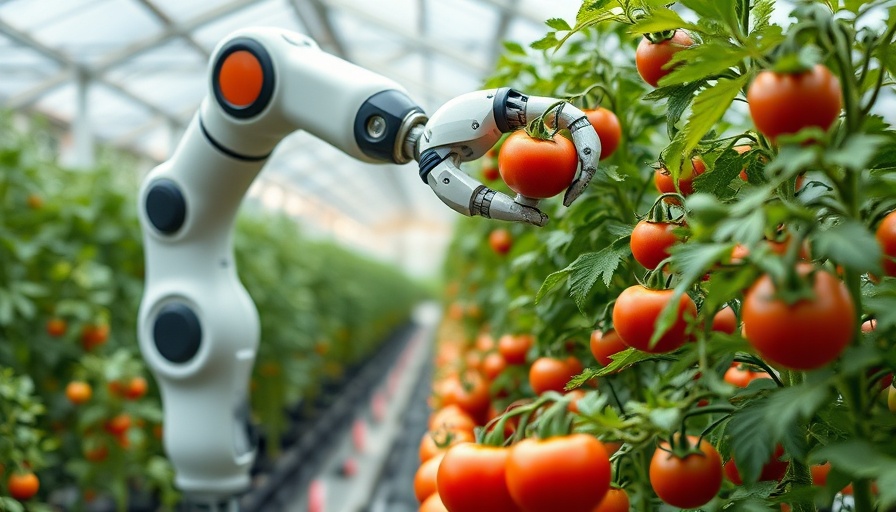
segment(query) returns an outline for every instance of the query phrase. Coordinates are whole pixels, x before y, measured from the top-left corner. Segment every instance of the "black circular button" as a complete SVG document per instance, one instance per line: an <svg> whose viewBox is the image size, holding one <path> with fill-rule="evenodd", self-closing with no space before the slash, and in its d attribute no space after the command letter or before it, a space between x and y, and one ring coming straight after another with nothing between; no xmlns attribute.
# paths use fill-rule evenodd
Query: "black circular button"
<svg viewBox="0 0 896 512"><path fill-rule="evenodd" d="M161 308L154 324L153 334L156 347L160 354L168 360L175 363L185 363L194 357L198 351L201 343L202 331L199 319L190 307L180 303L170 303Z"/></svg>
<svg viewBox="0 0 896 512"><path fill-rule="evenodd" d="M145 203L146 212L150 221L156 229L165 234L172 234L178 231L184 223L186 215L186 202L180 188L172 180L160 180L153 184L147 195Z"/></svg>

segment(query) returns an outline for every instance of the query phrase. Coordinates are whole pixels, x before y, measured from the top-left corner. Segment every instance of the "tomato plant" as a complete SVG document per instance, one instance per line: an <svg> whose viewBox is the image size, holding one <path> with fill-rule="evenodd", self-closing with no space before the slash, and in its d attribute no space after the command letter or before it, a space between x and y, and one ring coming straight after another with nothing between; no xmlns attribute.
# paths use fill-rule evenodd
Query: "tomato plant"
<svg viewBox="0 0 896 512"><path fill-rule="evenodd" d="M578 163L578 157L572 142L561 136L556 136L552 139L544 140L533 138L524 131L516 131L504 141L498 156L498 164L501 177L510 189L526 197L539 199L552 197L564 191L574 179Z"/></svg>

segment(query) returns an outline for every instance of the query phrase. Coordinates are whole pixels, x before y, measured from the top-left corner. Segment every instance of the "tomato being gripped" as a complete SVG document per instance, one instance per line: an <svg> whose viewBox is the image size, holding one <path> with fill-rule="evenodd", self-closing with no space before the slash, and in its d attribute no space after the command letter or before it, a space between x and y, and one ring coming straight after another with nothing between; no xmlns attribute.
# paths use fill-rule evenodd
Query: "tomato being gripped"
<svg viewBox="0 0 896 512"><path fill-rule="evenodd" d="M689 318L696 317L696 305L686 293L681 295L675 318L671 326L660 337L652 348L650 344L658 318L668 302L674 294L674 290L653 290L640 285L633 285L622 292L618 297L614 306L612 315L615 330L625 344L636 349L651 353L661 353L670 352L682 346L690 338L686 333Z"/></svg>
<svg viewBox="0 0 896 512"><path fill-rule="evenodd" d="M630 238L630 247L635 260L649 270L654 270L662 261L670 256L670 247L680 240L674 231L680 224L665 222L653 222L642 220L635 225Z"/></svg>
<svg viewBox="0 0 896 512"><path fill-rule="evenodd" d="M446 452L437 471L437 489L442 502L449 512L517 512L521 510L511 497L506 481L506 471L510 448L466 443L452 447Z"/></svg>
<svg viewBox="0 0 896 512"><path fill-rule="evenodd" d="M780 135L794 134L807 127L817 127L826 131L839 116L842 104L842 90L839 80L828 68L821 64L816 64L812 69L799 73L780 73L768 70L760 72L749 86L747 96L751 116L758 131L773 141Z"/></svg>
<svg viewBox="0 0 896 512"><path fill-rule="evenodd" d="M671 452L668 441L660 443L651 460L649 468L649 477L651 485L658 496L667 504L685 509L698 508L712 500L721 488L723 476L722 460L717 450L706 439L701 439L698 445L698 436L687 436L692 447L696 446L699 452L681 457Z"/></svg>
<svg viewBox="0 0 896 512"><path fill-rule="evenodd" d="M534 139L523 130L518 130L510 135L505 141L500 150L498 160L499 172L509 188L525 197L540 199L552 197L560 193L570 185L575 177L578 164L578 158L575 147L572 142L561 136L556 136L551 140Z"/></svg>
<svg viewBox="0 0 896 512"><path fill-rule="evenodd" d="M506 477L507 487L515 502L526 512L593 512L609 490L611 469L607 453L601 442L591 435L578 433L569 435L542 439L528 438L512 446L507 460Z"/></svg>
<svg viewBox="0 0 896 512"><path fill-rule="evenodd" d="M674 54L687 48L694 44L693 40L688 33L682 30L676 30L671 38L657 43L653 43L645 37L639 42L636 52L636 67L641 77L653 87L657 87L659 80L672 72L667 66Z"/></svg>

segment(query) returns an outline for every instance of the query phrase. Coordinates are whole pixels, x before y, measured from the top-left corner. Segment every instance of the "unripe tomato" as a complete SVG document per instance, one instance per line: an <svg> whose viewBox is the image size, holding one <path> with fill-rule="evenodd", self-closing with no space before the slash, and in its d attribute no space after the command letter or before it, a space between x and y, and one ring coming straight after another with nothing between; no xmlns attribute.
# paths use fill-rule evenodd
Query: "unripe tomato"
<svg viewBox="0 0 896 512"><path fill-rule="evenodd" d="M501 148L498 159L499 172L507 186L517 193L530 198L540 199L552 197L560 193L570 185L575 177L578 164L578 157L573 143L561 136L557 136L552 140L543 140L532 138L523 130L518 130L507 138Z"/></svg>
<svg viewBox="0 0 896 512"><path fill-rule="evenodd" d="M590 340L590 348L593 355L598 362L603 366L607 366L612 363L611 355L612 356L628 348L615 330L612 329L603 334L598 329L592 332Z"/></svg>
<svg viewBox="0 0 896 512"><path fill-rule="evenodd" d="M11 474L7 481L7 487L12 498L22 501L27 500L36 495L39 489L39 478L32 472L19 472Z"/></svg>
<svg viewBox="0 0 896 512"><path fill-rule="evenodd" d="M828 68L821 64L817 64L810 70L799 73L779 73L768 70L760 72L749 86L747 93L750 113L758 131L773 141L780 135L794 134L807 127L817 127L826 131L839 116L842 104L842 92L839 80Z"/></svg>
<svg viewBox="0 0 896 512"><path fill-rule="evenodd" d="M680 192L684 197L693 194L693 180L705 171L705 164L701 157L695 157L690 161L692 162L691 169L683 168L681 170L678 183ZM677 192L674 181L670 172L664 168L658 168L654 174L654 183L657 189L661 193L673 193Z"/></svg>
<svg viewBox="0 0 896 512"><path fill-rule="evenodd" d="M442 502L449 512L483 511L506 512L519 512L520 509L511 497L506 481L506 471L510 448L489 446L472 443L464 443L450 448L445 454L437 471L437 489Z"/></svg>
<svg viewBox="0 0 896 512"><path fill-rule="evenodd" d="M585 110L585 114L597 133L601 144L600 160L604 160L612 155L618 147L621 138L622 132L621 126L618 117L611 111L602 107L592 110Z"/></svg>
<svg viewBox="0 0 896 512"><path fill-rule="evenodd" d="M670 452L669 442L662 442L654 454L649 467L649 477L651 485L657 495L667 504L685 509L698 508L712 500L721 488L723 473L721 457L716 449L705 439L698 440L697 436L687 436L691 446L696 446L699 451L682 457Z"/></svg>
<svg viewBox="0 0 896 512"><path fill-rule="evenodd" d="M68 400L77 405L83 404L90 400L92 393L92 387L88 383L81 381L71 381L67 386L65 392Z"/></svg>
<svg viewBox="0 0 896 512"><path fill-rule="evenodd" d="M536 340L530 335L521 334L513 335L508 334L499 338L498 347L498 351L509 365L515 365L524 364L529 350Z"/></svg>
<svg viewBox="0 0 896 512"><path fill-rule="evenodd" d="M896 413L896 388L891 384L888 388L888 394L887 401L888 407L891 412Z"/></svg>
<svg viewBox="0 0 896 512"><path fill-rule="evenodd" d="M672 38L657 43L653 43L645 37L640 42L636 51L636 67L641 77L653 87L657 87L659 80L673 70L666 67L674 54L693 45L693 40L687 32L680 30L676 30Z"/></svg>
<svg viewBox="0 0 896 512"><path fill-rule="evenodd" d="M884 272L887 276L896 276L896 245L896 210L886 215L879 225L876 231L876 238L883 252L883 260L882 265Z"/></svg>
<svg viewBox="0 0 896 512"><path fill-rule="evenodd" d="M810 370L822 367L836 359L852 339L856 321L853 300L845 284L829 272L822 270L816 270L812 285L812 298L799 300L791 305L776 297L776 289L769 275L761 276L745 294L742 313L747 339L761 356L772 363L794 370ZM797 271L805 277L812 269L812 265L801 264Z"/></svg>
<svg viewBox="0 0 896 512"><path fill-rule="evenodd" d="M513 241L512 236L508 230L502 228L493 230L489 235L489 245L496 254L503 255L508 253L512 246Z"/></svg>
<svg viewBox="0 0 896 512"><path fill-rule="evenodd" d="M691 298L686 294L682 294L673 323L658 340L654 347L650 346L656 323L663 309L674 294L674 290L652 290L640 285L634 285L623 291L618 297L613 310L613 322L616 331L626 345L650 353L661 353L670 352L682 346L688 339L686 332L688 325L688 319L696 316L696 306Z"/></svg>
<svg viewBox="0 0 896 512"><path fill-rule="evenodd" d="M645 220L640 220L631 233L630 246L633 256L641 265L650 270L654 270L662 261L670 256L670 248L678 241L678 237L673 231L681 225L667 222L652 222Z"/></svg>

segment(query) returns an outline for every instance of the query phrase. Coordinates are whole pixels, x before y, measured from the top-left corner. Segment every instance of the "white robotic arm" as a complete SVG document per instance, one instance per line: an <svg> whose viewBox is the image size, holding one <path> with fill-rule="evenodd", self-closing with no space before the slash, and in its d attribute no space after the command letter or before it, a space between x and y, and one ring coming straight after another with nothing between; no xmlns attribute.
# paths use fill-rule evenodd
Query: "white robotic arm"
<svg viewBox="0 0 896 512"><path fill-rule="evenodd" d="M171 158L148 173L139 192L139 215L144 234L146 269L144 294L139 311L138 335L141 351L160 388L164 409L164 445L176 471L176 485L203 510L234 509L233 496L247 489L256 445L249 417L248 385L259 339L259 320L255 306L236 275L232 239L234 218L247 189L281 139L298 130L305 130L361 161L405 163L419 159L421 176L444 202L461 213L543 225L547 219L529 199L518 197L518 201L489 189L460 171L459 164L482 156L504 132L517 129L556 101L548 98L528 98L509 89L469 93L446 104L430 120L397 83L321 51L313 41L300 34L272 28L255 28L237 31L218 45L211 58L209 92ZM567 106L559 116L559 125L570 129L582 163L580 178L567 190L566 205L576 198L591 178L601 146L595 132L580 110Z"/></svg>

